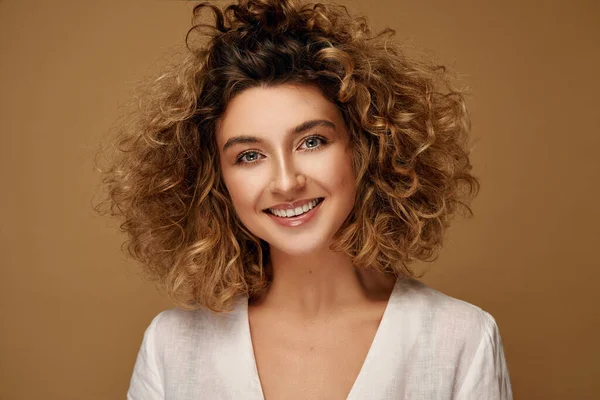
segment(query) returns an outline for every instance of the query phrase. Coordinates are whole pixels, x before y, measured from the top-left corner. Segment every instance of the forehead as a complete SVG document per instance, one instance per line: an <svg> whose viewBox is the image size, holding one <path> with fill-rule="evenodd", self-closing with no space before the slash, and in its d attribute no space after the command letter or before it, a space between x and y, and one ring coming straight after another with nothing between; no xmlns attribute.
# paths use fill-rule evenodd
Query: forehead
<svg viewBox="0 0 600 400"><path fill-rule="evenodd" d="M246 134L270 136L287 132L289 128L307 120L320 118L332 120L337 127L341 118L336 106L324 97L320 89L315 85L283 84L278 86L268 87L257 87L246 89L231 100L217 124L217 141L223 144L229 137L241 134Z"/></svg>

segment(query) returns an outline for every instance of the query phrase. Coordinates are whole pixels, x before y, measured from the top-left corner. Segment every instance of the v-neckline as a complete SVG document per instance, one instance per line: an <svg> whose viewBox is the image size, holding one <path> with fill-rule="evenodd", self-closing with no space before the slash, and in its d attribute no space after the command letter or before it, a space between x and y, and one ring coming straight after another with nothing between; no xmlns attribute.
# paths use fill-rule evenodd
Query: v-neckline
<svg viewBox="0 0 600 400"><path fill-rule="evenodd" d="M395 302L395 298L399 289L400 284L400 280L396 279L395 283L388 299L380 322L378 326L366 356L347 396L346 400L352 400L355 392L359 392L364 379L363 376L367 374L370 366L377 361L373 358L378 351L378 347L382 346L381 342L389 325L390 314L393 314L393 309ZM265 400L264 393L258 370L250 328L248 298L245 298L242 305L242 319L243 317L245 347L249 348L251 368L251 379L253 386L257 388L260 400Z"/></svg>

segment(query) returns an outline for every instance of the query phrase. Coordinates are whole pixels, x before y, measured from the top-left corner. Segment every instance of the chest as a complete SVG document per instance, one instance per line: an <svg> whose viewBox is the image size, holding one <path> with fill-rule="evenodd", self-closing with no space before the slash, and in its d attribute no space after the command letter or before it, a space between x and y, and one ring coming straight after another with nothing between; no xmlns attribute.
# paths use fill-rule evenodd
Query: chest
<svg viewBox="0 0 600 400"><path fill-rule="evenodd" d="M380 319L339 321L317 325L300 326L281 321L270 321L259 318L250 318L250 324L254 355L265 400L282 398L289 399L346 399L358 377L376 335Z"/></svg>

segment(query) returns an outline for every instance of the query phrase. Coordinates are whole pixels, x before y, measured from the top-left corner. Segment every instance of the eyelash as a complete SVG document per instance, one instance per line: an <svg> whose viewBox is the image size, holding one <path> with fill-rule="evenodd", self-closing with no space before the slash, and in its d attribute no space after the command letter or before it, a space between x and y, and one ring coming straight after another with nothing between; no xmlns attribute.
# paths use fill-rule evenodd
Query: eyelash
<svg viewBox="0 0 600 400"><path fill-rule="evenodd" d="M322 136L318 135L313 135L303 139L305 140L301 143L304 144L309 140L313 139L317 139L321 142L319 146L311 148L304 149L304 151L313 151L320 150L324 145L328 144L328 140ZM254 153L259 154L259 152L255 150L249 150L240 154L236 159L235 164L239 164L248 165L253 164L259 161L261 159L257 159L253 161L243 161L243 158L245 155Z"/></svg>

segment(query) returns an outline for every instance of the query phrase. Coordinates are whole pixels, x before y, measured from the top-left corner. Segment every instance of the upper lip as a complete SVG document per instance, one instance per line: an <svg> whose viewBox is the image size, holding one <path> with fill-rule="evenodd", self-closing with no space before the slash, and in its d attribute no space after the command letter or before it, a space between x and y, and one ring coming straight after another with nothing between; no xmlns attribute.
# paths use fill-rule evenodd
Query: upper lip
<svg viewBox="0 0 600 400"><path fill-rule="evenodd" d="M282 203L269 207L271 209L294 209L302 206L309 203L314 200L319 199L319 196L314 198L298 200L290 203Z"/></svg>

